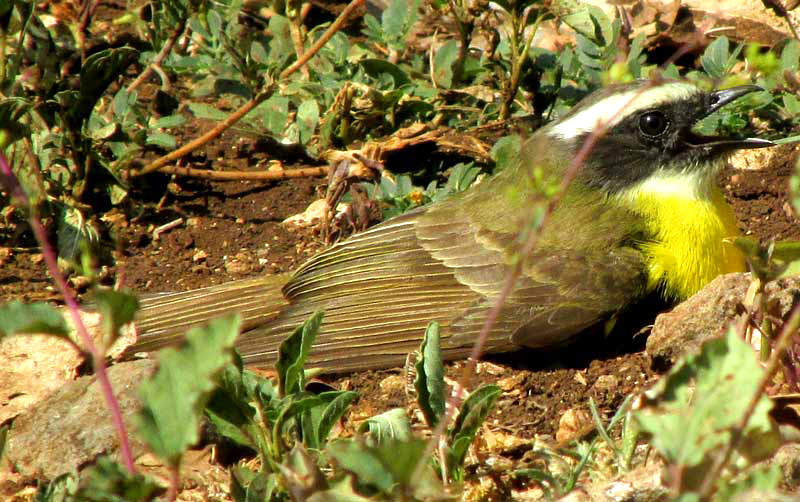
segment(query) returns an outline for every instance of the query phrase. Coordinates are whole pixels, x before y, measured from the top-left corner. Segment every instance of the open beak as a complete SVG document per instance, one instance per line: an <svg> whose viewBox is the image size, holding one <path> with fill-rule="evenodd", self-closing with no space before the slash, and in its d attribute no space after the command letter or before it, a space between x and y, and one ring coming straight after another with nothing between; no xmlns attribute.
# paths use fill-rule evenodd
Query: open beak
<svg viewBox="0 0 800 502"><path fill-rule="evenodd" d="M736 139L720 137L709 137L691 134L687 142L693 148L714 148L718 150L749 149L769 147L776 145L772 141L755 138ZM718 110L725 105L743 96L753 92L764 90L760 87L755 85L744 85L712 92L710 95L709 104L706 110L699 118L704 118Z"/></svg>

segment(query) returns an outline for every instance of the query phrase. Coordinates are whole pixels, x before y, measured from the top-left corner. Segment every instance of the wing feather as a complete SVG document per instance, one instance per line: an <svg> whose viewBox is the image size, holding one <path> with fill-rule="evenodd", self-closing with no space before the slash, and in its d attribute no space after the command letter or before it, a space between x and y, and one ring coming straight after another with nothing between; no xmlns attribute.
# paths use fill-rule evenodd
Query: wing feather
<svg viewBox="0 0 800 502"><path fill-rule="evenodd" d="M646 284L646 269L640 252L628 243L636 239L637 219L623 210L609 206L601 197L572 189L538 235L535 250L521 257L520 235L529 223L526 202L514 194L533 191L531 179L507 171L465 193L428 207L406 213L325 250L301 266L281 290L263 291L264 282L239 288L239 298L224 289L175 297L152 306L146 328L156 331L179 319L184 323L196 321L203 309L220 313L237 307L255 320L237 342L246 364L270 364L275 361L280 343L315 311L325 310L323 326L309 357L309 364L337 372L400 365L417 346L429 321L441 324L443 354L448 360L468 355L512 269L519 263L522 270L490 331L486 347L487 352L509 351L520 346L540 347L558 343L619 310L643 292Z"/></svg>
<svg viewBox="0 0 800 502"><path fill-rule="evenodd" d="M459 202L439 204L407 213L330 248L300 267L283 291L290 305L273 322L244 334L239 343L245 362L257 364L275 361L278 344L314 311L325 310L325 319L309 359L309 364L337 371L401 365L408 353L417 349L424 330L430 320L441 324L444 357L450 359L468 355L515 262L519 236L503 228L521 229L519 222L487 223L466 210L463 197ZM561 245L557 239L568 238L573 228L542 232L542 247L523 260L523 274L519 277L488 337L487 352L511 351L521 345L538 347L559 343L625 305L641 286L642 265L639 253L620 244L619 249L607 244L610 238L622 242L624 237L610 235L603 222L621 216L597 214L604 208L587 204L591 214L577 215L578 221L595 221L604 241L599 249ZM619 284L621 291L614 293L607 291L607 282ZM625 256L624 267L613 257L614 253ZM474 190L469 197L480 198L482 192Z"/></svg>

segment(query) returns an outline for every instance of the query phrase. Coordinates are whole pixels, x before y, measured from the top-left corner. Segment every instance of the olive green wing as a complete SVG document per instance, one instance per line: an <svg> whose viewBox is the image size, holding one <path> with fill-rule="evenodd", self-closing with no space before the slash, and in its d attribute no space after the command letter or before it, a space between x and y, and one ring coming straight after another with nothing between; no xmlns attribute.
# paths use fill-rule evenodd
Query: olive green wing
<svg viewBox="0 0 800 502"><path fill-rule="evenodd" d="M423 210L402 215L355 236L324 251L299 268L283 290L290 304L274 322L243 334L237 345L247 364L271 364L276 359L278 346L295 328L317 310L324 310L325 316L321 331L311 352L308 365L328 368L331 372L401 365L409 353L416 349L429 321L438 321L446 328L455 312L462 311L481 299L481 295L458 282L450 269L419 245L416 235L417 221ZM450 357L464 356L468 351L468 347L449 352Z"/></svg>
<svg viewBox="0 0 800 502"><path fill-rule="evenodd" d="M500 296L515 262L520 261L519 273L498 315L496 326L489 335L489 351L503 339L516 346L545 347L558 344L630 304L646 292L647 276L642 254L633 247L633 239L639 232L640 221L633 213L610 204L602 195L575 186L549 216L543 228L533 231L530 216L518 207L533 207L539 200L521 206L514 203L513 196L503 191L507 184L498 183L478 196L467 197L462 204L441 207L420 220L417 231L420 244L452 271L456 280L482 296L482 300L472 305L451 322L448 342L456 345L471 344L477 337L489 310ZM531 234L534 244L531 251L523 251ZM485 212L486 207L494 208L494 212Z"/></svg>
<svg viewBox="0 0 800 502"><path fill-rule="evenodd" d="M290 304L274 322L243 334L238 344L246 363L262 364L274 362L280 342L315 311L325 310L325 318L308 364L338 371L401 365L409 353L417 349L425 328L431 320L441 324L443 353L446 359L462 358L470 352L490 310L503 290L519 249L519 214L501 214L506 208L499 205L497 219L487 223L483 215L468 211L470 195L397 217L324 251L299 269L283 290ZM642 269L638 253L628 248L596 250L557 242L557 232L543 232L541 246L523 260L521 272L489 332L486 352L510 351L521 346L546 346L562 341L624 306L641 287ZM626 261L626 267L612 266L616 261ZM615 286L625 289L619 292L608 291Z"/></svg>
<svg viewBox="0 0 800 502"><path fill-rule="evenodd" d="M187 330L193 327L202 325L215 318L234 313L241 315L241 326L243 331L262 325L275 318L287 303L281 292L282 287L289 278L283 274L227 282L222 284L183 292L163 293L152 295L146 295L140 298L140 308L136 315L135 323L138 341L126 351L127 355L152 351L181 342Z"/></svg>

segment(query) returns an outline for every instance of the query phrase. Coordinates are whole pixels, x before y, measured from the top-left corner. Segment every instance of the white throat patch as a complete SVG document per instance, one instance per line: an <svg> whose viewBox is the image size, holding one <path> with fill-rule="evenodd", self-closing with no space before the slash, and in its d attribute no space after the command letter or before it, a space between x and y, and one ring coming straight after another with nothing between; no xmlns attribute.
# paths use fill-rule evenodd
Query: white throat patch
<svg viewBox="0 0 800 502"><path fill-rule="evenodd" d="M580 136L590 132L602 124L607 128L612 128L626 117L637 111L654 108L666 102L671 102L689 98L700 91L695 85L682 82L670 82L670 83L628 91L624 93L611 95L568 118L551 126L548 135L565 140Z"/></svg>
<svg viewBox="0 0 800 502"><path fill-rule="evenodd" d="M616 197L626 201L634 201L643 196L650 197L682 199L688 201L707 201L711 199L714 185L714 177L725 163L720 159L708 168L697 168L676 172L666 172L658 170L643 180L620 192Z"/></svg>

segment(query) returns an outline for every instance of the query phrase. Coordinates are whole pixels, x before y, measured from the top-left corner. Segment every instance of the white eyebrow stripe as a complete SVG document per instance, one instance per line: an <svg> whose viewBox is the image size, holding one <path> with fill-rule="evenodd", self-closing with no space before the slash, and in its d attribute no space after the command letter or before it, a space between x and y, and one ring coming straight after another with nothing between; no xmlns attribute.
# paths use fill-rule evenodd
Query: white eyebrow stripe
<svg viewBox="0 0 800 502"><path fill-rule="evenodd" d="M640 110L656 107L666 102L687 99L701 91L695 86L687 83L673 82L673 83L657 86L647 89L637 89L606 97L588 108L561 122L553 125L548 132L549 135L561 139L570 139L591 132L601 123L608 128L612 128L633 112Z"/></svg>

